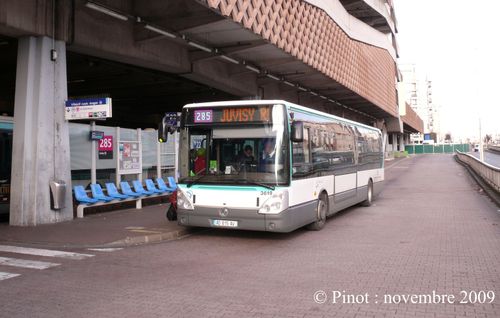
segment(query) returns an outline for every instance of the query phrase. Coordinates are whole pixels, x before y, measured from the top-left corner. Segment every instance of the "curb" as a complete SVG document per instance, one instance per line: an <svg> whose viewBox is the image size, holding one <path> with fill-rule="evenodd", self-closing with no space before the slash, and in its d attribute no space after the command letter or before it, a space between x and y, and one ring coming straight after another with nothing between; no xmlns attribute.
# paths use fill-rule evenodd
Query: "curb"
<svg viewBox="0 0 500 318"><path fill-rule="evenodd" d="M158 243L158 242L174 240L193 233L197 231L189 228L186 228L175 231L163 233L151 234L139 236L134 236L108 243L101 245L104 247L127 247L147 244L152 243Z"/></svg>
<svg viewBox="0 0 500 318"><path fill-rule="evenodd" d="M14 240L0 240L0 244L4 244L24 246L30 246L36 248L53 248L76 249L99 248L109 248L128 247L169 241L178 239L191 234L198 232L196 229L188 228L174 231L162 233L127 237L123 239L107 243L87 244L80 244L49 242L30 242Z"/></svg>
<svg viewBox="0 0 500 318"><path fill-rule="evenodd" d="M393 159L387 162L391 163L388 165L387 166L385 160L384 162L384 169L386 169L388 170L395 166L399 165L402 162L410 158L409 156L407 157L402 157L397 159Z"/></svg>

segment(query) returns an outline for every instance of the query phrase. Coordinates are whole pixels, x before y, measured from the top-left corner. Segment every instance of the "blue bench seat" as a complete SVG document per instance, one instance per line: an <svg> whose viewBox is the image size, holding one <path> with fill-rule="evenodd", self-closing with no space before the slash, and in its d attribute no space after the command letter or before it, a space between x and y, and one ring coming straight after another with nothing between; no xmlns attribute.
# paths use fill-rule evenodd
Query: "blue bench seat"
<svg viewBox="0 0 500 318"><path fill-rule="evenodd" d="M93 204L98 202L102 200L100 200L95 198L90 198L87 194L85 188L82 186L75 186L74 189L75 199L81 203L89 204Z"/></svg>
<svg viewBox="0 0 500 318"><path fill-rule="evenodd" d="M124 181L123 181L121 182L120 183L121 189L123 193L123 194L128 195L132 197L139 197L143 195L140 193L134 192L131 188L128 182Z"/></svg>
<svg viewBox="0 0 500 318"><path fill-rule="evenodd" d="M137 180L133 180L132 182L135 192L136 192L143 195L151 195L155 194L155 192L146 190L144 188L141 181Z"/></svg>
<svg viewBox="0 0 500 318"><path fill-rule="evenodd" d="M109 202L114 200L117 199L110 196L105 195L101 186L99 185L101 184L92 184L90 185L93 198L106 202Z"/></svg>
<svg viewBox="0 0 500 318"><path fill-rule="evenodd" d="M167 190L157 189L155 185L153 181L154 180L148 179L145 180L146 188L147 190L151 192L157 193L159 194L168 192Z"/></svg>
<svg viewBox="0 0 500 318"><path fill-rule="evenodd" d="M131 198L131 196L119 193L117 188L114 183L106 183L106 188L109 196L118 199L127 199Z"/></svg>
<svg viewBox="0 0 500 318"><path fill-rule="evenodd" d="M176 190L177 189L167 186L164 180L161 177L156 179L158 186L159 189L168 192L172 192Z"/></svg>
<svg viewBox="0 0 500 318"><path fill-rule="evenodd" d="M171 177L168 177L169 186L174 189L177 189L177 184L174 177L170 176Z"/></svg>

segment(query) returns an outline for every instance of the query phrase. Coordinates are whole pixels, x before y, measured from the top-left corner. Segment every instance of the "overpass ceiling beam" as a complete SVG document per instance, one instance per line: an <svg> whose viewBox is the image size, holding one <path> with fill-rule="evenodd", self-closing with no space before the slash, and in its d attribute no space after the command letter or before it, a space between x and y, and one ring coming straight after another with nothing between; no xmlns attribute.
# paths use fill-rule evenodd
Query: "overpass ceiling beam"
<svg viewBox="0 0 500 318"><path fill-rule="evenodd" d="M116 10L109 8L101 4L96 3L92 1L87 1L85 5L88 8L102 13L115 18L119 19L123 21L127 21L129 17L127 16L129 15L123 14L121 13Z"/></svg>
<svg viewBox="0 0 500 318"><path fill-rule="evenodd" d="M224 20L212 11L205 8L196 1L174 0L136 1L127 0L127 2L133 2L133 8L136 15L140 16L147 20L160 25L166 25L169 29L174 30L179 33L185 33L185 30L189 30L199 26L209 24L215 21Z"/></svg>
<svg viewBox="0 0 500 318"><path fill-rule="evenodd" d="M362 100L362 98L357 96L345 96L347 97L339 98L335 98L335 100L343 102L356 102ZM333 98L335 97L330 97Z"/></svg>
<svg viewBox="0 0 500 318"><path fill-rule="evenodd" d="M146 23L146 24L141 23L141 18L137 18L138 22L134 29L134 39L136 43L144 43L161 40L168 39L174 39L178 37L175 33L164 29L155 25Z"/></svg>
<svg viewBox="0 0 500 318"><path fill-rule="evenodd" d="M171 38L175 38L177 37L176 35L172 33L159 28L149 24L145 24L144 27L146 29L158 34Z"/></svg>
<svg viewBox="0 0 500 318"><path fill-rule="evenodd" d="M256 41L235 42L237 43L219 46L219 48L224 50L227 54L242 53L246 51L257 49L261 47L269 45L268 41L262 40L254 40Z"/></svg>
<svg viewBox="0 0 500 318"><path fill-rule="evenodd" d="M194 22L189 26L182 28L177 28L177 32L190 35L206 34L210 30L216 29L221 23L225 21L225 19L219 17L210 12L210 16L213 19L206 20L200 19L201 17L192 21ZM171 22L176 20L185 21L181 18L176 19L169 18L166 20L171 24Z"/></svg>
<svg viewBox="0 0 500 318"><path fill-rule="evenodd" d="M267 71L265 75L269 78L277 81L278 81L282 80L277 76L271 73L267 73Z"/></svg>
<svg viewBox="0 0 500 318"><path fill-rule="evenodd" d="M229 56L222 54L218 56L220 58L231 63L235 64L239 64L241 63L237 60L233 58L232 58Z"/></svg>
<svg viewBox="0 0 500 318"><path fill-rule="evenodd" d="M183 38L187 43L188 45L198 49L204 51L208 53L212 53L213 51L213 49L209 48L209 47L191 40L185 36L183 36Z"/></svg>
<svg viewBox="0 0 500 318"><path fill-rule="evenodd" d="M282 66L288 64L297 62L297 59L293 57L281 57L283 58L267 59L261 63L259 64L263 67L269 68L278 66Z"/></svg>
<svg viewBox="0 0 500 318"><path fill-rule="evenodd" d="M201 51L201 52L197 50L198 51L193 51L189 52L189 59L192 63L197 62L214 60L218 58L218 56L216 55L211 54L207 52Z"/></svg>
<svg viewBox="0 0 500 318"><path fill-rule="evenodd" d="M242 61L242 63L245 67L247 69L255 73L260 74L261 72L260 68L258 68L258 67L251 64L246 61Z"/></svg>
<svg viewBox="0 0 500 318"><path fill-rule="evenodd" d="M239 65L240 61L229 56L225 54L220 54L214 55L212 54L208 54L204 52L191 52L190 55L190 61L193 62L197 62L211 60L219 59L228 62L232 64ZM236 73L242 73L240 72L233 72Z"/></svg>

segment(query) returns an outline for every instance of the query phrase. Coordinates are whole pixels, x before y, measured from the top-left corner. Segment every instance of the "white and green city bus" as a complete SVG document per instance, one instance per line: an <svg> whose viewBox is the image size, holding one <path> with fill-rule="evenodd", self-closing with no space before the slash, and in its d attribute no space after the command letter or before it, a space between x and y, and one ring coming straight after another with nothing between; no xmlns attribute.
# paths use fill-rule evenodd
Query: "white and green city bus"
<svg viewBox="0 0 500 318"><path fill-rule="evenodd" d="M0 116L0 220L4 220L8 216L10 197L10 182L11 178L12 152L13 123L13 119L9 117Z"/></svg>
<svg viewBox="0 0 500 318"><path fill-rule="evenodd" d="M179 177L177 199L179 224L186 226L226 228L281 232L289 232L306 225L311 229L318 230L324 226L327 217L350 206L360 203L370 205L374 197L381 189L384 178L383 150L380 130L369 126L280 100L250 100L189 104L184 106L180 122Z"/></svg>

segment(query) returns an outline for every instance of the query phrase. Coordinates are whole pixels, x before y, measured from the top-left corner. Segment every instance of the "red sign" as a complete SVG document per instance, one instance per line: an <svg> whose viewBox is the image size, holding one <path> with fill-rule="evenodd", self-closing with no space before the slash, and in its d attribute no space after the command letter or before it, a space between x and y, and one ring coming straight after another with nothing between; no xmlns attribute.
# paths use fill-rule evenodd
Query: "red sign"
<svg viewBox="0 0 500 318"><path fill-rule="evenodd" d="M103 136L103 138L102 139L98 141L98 145L99 159L112 159L113 157L113 136Z"/></svg>

